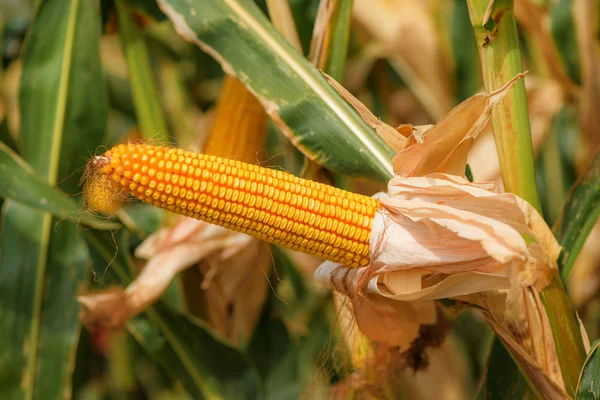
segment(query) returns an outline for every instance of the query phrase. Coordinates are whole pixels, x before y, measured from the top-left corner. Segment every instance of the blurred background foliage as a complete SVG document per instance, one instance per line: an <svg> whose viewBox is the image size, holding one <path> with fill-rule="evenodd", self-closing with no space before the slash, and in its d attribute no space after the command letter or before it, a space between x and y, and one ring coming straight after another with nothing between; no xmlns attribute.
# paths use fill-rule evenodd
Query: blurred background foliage
<svg viewBox="0 0 600 400"><path fill-rule="evenodd" d="M0 268L0 397L7 399L46 399L331 398L515 398L526 389L506 352L494 359L493 334L479 314L466 310L456 317L447 336L436 345L407 355L399 365L387 365L383 360L360 366L355 345L349 347L334 298L310 279L320 260L271 247L274 266L264 303L250 339L239 343L225 338L185 306L181 281L175 279L161 300L117 331L81 326L76 295L89 290L128 285L145 263L132 253L147 236L174 221L159 210L134 202L113 219L83 213L79 183L86 160L106 147L130 140L162 141L201 150L211 131L224 77L223 69L211 56L179 35L154 0L5 0L0 2L1 85L0 116L1 263ZM310 52L321 0L279 0L290 8L292 19L272 19L277 29L253 36L236 25L230 33L216 27L214 38L234 70L250 76L244 83L278 105L288 107L284 120L299 144L297 149L271 120L265 148L256 155L257 161L370 195L383 188L382 182L389 177L391 152L362 120L343 125L354 113L320 77L262 82L255 71L308 71L309 61L333 76L383 120L392 126L433 124L461 101L483 90L479 55L466 0L332 0L336 13L327 23L331 29L320 59ZM530 119L536 157L536 176L545 217L550 226L557 223L557 234L582 230L569 245L581 250L579 257L566 257L569 295L592 341L600 338L600 284L597 216L600 165L591 163L600 138L598 113L600 102L598 6L593 0L583 13L572 0L514 0L525 66ZM468 161L475 180L502 180L490 128L474 144ZM286 40L302 52L284 64L253 64L252 53L271 57L267 37ZM232 1L194 1L198 11L218 21ZM273 17L279 1L239 1L242 8ZM570 190L591 164L592 168L576 193L579 201L561 215ZM365 144L376 151L363 156L358 149ZM599 373L597 360L585 367ZM180 1L162 1L177 8ZM580 221L582 201L587 208ZM335 146L343 138L347 146Z"/></svg>

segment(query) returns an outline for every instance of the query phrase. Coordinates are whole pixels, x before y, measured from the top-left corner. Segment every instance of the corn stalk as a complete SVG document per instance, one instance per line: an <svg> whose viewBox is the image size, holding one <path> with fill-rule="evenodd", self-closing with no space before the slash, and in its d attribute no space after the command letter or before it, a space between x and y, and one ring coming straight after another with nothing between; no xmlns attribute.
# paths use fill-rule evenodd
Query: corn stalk
<svg viewBox="0 0 600 400"><path fill-rule="evenodd" d="M492 121L505 190L515 193L529 202L541 212L540 200L535 183L533 151L524 83L521 81L516 84L510 92L492 112ZM490 92L497 89L514 76L523 72L519 41L512 0L491 1L483 0L469 0L469 10L479 49L486 91ZM572 308L558 276L549 286L540 293L551 324L567 392L573 396L577 385L578 378L585 355L583 344Z"/></svg>

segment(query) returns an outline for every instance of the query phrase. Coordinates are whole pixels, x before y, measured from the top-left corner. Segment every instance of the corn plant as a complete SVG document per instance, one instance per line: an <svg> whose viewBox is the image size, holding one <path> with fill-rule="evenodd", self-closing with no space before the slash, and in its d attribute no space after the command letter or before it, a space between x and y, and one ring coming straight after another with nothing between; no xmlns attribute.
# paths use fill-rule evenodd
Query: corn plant
<svg viewBox="0 0 600 400"><path fill-rule="evenodd" d="M0 397L8 399L138 399L381 398L590 399L599 397L598 302L600 164L597 110L600 105L598 11L596 2L511 0L442 0L429 2L366 0L40 0L2 4L0 26L3 53L0 140Z"/></svg>

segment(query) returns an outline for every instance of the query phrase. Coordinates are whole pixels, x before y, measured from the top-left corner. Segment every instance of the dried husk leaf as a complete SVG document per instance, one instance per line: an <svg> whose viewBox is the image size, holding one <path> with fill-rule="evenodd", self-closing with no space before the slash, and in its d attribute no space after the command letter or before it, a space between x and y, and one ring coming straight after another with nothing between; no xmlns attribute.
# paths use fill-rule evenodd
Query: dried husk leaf
<svg viewBox="0 0 600 400"><path fill-rule="evenodd" d="M218 333L234 341L240 338L248 339L257 321L266 298L268 282L266 278L271 270L271 261L268 247L260 240L213 225L181 216L173 228L163 228L148 237L136 250L135 255L140 258L149 260L140 274L126 289L116 288L101 292L82 294L77 298L82 304L82 321L89 326L101 326L114 329L122 327L125 322L142 311L161 297L177 274L190 267L202 264L204 270L205 282L197 290L206 290L210 297L207 320Z"/></svg>
<svg viewBox="0 0 600 400"><path fill-rule="evenodd" d="M424 135L415 136L415 140L409 140L404 148L394 157L394 171L396 175L407 177L424 176L436 172L463 175L469 146L472 140L484 129L490 118L492 109L508 92L517 80L521 78L524 74L519 74L498 90L487 95L483 93L472 96L454 108Z"/></svg>
<svg viewBox="0 0 600 400"><path fill-rule="evenodd" d="M556 263L560 248L541 216L525 201L510 193L496 193L492 184L472 183L461 177L441 174L435 174L424 177L405 178L398 176L390 181L387 194L378 194L382 206L373 223L371 238L372 265L354 270L326 261L315 273L315 279L350 297L361 329L369 338L393 345L405 346L416 337L419 325L435 323L434 313L422 312L433 307L432 300L461 296L485 291L509 289L507 301L514 301L522 287L532 286L541 289L550 281L557 270Z"/></svg>
<svg viewBox="0 0 600 400"><path fill-rule="evenodd" d="M481 308L487 320L505 345L511 350L511 354L518 359L518 364L523 368L528 380L532 382L541 397L545 399L566 399L570 398L566 393L552 331L545 308L540 299L538 292L532 287L520 288L519 293L514 302L505 302L506 295L501 291L496 291L477 293L457 298Z"/></svg>
<svg viewBox="0 0 600 400"><path fill-rule="evenodd" d="M326 61L328 44L331 36L330 23L332 17L335 10L336 2L331 0L324 0L319 3L319 7L315 21L311 40L311 44L308 58L313 65L322 70Z"/></svg>
<svg viewBox="0 0 600 400"><path fill-rule="evenodd" d="M405 368L397 378L402 388L402 392L406 398L412 399L447 400L460 400L469 398L470 367L454 337L448 335L440 347L429 347L424 354L428 360L427 367L416 371Z"/></svg>
<svg viewBox="0 0 600 400"><path fill-rule="evenodd" d="M352 395L362 398L390 398L443 399L453 400L466 398L470 382L467 361L462 352L458 351L457 344L452 336L447 334L452 325L445 314L438 309L439 320L437 324L422 330L419 339L413 342L408 352L401 352L395 347L368 340L358 328L352 310L347 307L347 300L341 300L341 295L336 292L336 300L340 299L338 319L343 337L351 351L354 371L350 376L333 386L330 397L334 399L345 399Z"/></svg>
<svg viewBox="0 0 600 400"><path fill-rule="evenodd" d="M377 134L396 152L402 151L406 143L406 138L400 134L397 130L383 122L377 117L361 102L340 84L331 77L326 74L324 74L329 82L337 91L360 115L367 124L376 130Z"/></svg>

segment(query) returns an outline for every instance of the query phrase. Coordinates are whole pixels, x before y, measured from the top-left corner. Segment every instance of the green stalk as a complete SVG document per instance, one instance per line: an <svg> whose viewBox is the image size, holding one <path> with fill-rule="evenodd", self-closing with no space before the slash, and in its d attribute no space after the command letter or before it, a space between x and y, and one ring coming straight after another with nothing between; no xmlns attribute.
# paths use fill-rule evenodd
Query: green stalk
<svg viewBox="0 0 600 400"><path fill-rule="evenodd" d="M541 206L535 180L533 150L529 122L527 100L524 84L521 79L513 88L500 104L493 109L492 121L503 180L506 191L512 192L525 199L541 213ZM488 93L499 88L510 79L523 71L517 28L513 8L513 0L500 0L495 2L487 0L468 0L469 11L478 44L486 89ZM580 332L574 313L558 276L540 295L546 309L551 325L567 393L573 396L576 389L579 374L585 358L585 352Z"/></svg>
<svg viewBox="0 0 600 400"><path fill-rule="evenodd" d="M139 128L144 138L163 143L168 143L168 133L167 126L156 87L147 48L143 36L132 17L129 9L124 0L115 0L115 4L119 23L119 31L127 61L129 76Z"/></svg>
<svg viewBox="0 0 600 400"><path fill-rule="evenodd" d="M130 398L136 388L136 380L133 367L133 363L128 335L125 330L111 332L109 338L109 379L112 398L117 400Z"/></svg>

